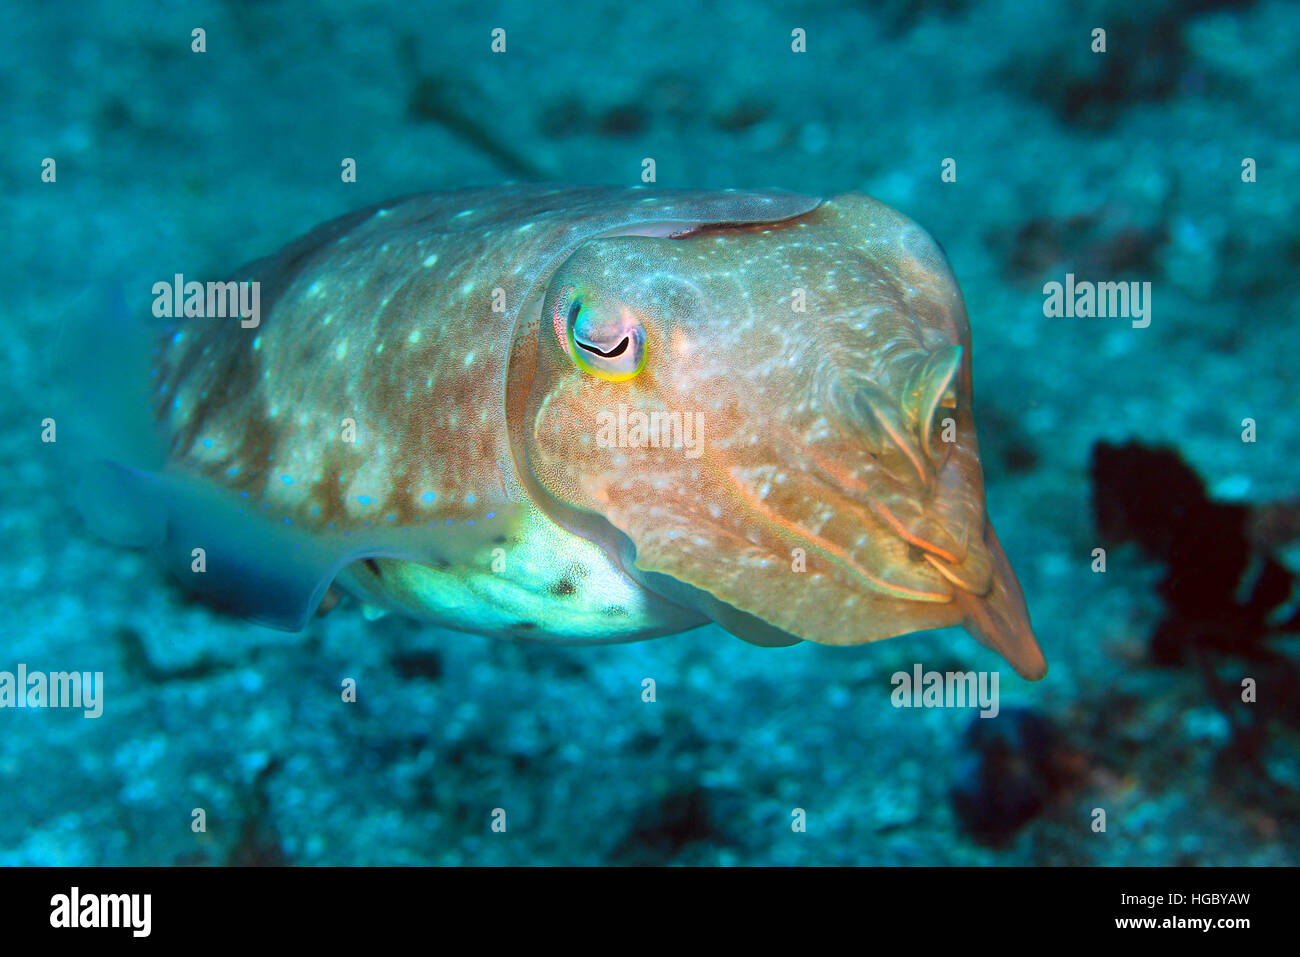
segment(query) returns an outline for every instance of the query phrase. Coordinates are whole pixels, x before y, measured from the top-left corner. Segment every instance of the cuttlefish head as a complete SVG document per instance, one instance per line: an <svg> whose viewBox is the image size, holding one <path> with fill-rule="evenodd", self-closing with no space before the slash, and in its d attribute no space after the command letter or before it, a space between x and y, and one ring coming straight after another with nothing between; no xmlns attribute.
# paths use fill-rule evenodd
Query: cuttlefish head
<svg viewBox="0 0 1300 957"><path fill-rule="evenodd" d="M832 645L853 645L924 629L962 624L1031 680L1046 674L1019 585L988 519L972 410L969 330L962 298L941 249L918 225L866 196L840 196L797 219L773 225L705 227L678 238L632 235L597 238L580 245L554 272L543 300L537 368L522 429L526 466L544 504L566 526L604 545L647 589L702 611L730 631L759 644L784 644L801 638Z"/></svg>

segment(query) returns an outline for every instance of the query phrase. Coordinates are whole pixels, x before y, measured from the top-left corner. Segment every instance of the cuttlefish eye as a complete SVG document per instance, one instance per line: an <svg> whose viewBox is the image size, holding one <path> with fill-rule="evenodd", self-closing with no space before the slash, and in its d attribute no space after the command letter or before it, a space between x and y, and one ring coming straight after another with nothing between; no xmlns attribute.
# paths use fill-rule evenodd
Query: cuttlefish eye
<svg viewBox="0 0 1300 957"><path fill-rule="evenodd" d="M623 381L633 378L643 369L646 360L645 331L641 322L629 308L620 305L612 306L595 301L573 288L557 299L553 320L558 334L563 329L562 343L578 366L590 374L608 381Z"/></svg>

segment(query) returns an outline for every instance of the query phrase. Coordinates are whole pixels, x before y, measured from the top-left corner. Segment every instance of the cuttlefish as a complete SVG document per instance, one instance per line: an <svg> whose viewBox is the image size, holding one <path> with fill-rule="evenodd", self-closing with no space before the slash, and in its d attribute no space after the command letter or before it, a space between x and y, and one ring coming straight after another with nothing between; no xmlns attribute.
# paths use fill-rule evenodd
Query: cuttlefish
<svg viewBox="0 0 1300 957"><path fill-rule="evenodd" d="M711 621L750 643L855 645L925 629L962 625L1030 680L1046 674L1019 585L988 518L973 416L969 328L962 297L940 246L912 220L863 194L822 199L777 191L650 191L642 188L516 186L411 196L330 221L233 278L259 284L261 314L255 323L228 318L175 319L154 355L152 390L162 454L156 463L99 463L83 494L87 514L126 544L155 547L184 583L213 604L268 626L302 629L331 589L353 594L368 614L400 613L466 632L573 643L619 642L680 632Z"/></svg>

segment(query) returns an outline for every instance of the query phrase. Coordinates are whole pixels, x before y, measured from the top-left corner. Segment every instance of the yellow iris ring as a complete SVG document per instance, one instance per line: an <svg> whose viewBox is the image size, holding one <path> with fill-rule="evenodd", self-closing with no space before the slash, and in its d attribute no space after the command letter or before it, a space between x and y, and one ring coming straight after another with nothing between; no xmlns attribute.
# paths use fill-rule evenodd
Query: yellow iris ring
<svg viewBox="0 0 1300 957"><path fill-rule="evenodd" d="M615 382L627 381L637 376L645 367L648 351L643 344L641 355L635 368L627 372L617 372L591 365L585 360L583 351L576 343L573 329L571 325L567 331L567 336L570 354L581 369L589 374L606 381Z"/></svg>

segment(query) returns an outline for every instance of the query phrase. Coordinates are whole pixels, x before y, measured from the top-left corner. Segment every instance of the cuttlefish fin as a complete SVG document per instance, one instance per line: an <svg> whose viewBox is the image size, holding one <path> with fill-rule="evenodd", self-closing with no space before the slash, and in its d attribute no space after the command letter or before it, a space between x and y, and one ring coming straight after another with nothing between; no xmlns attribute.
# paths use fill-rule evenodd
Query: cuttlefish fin
<svg viewBox="0 0 1300 957"><path fill-rule="evenodd" d="M157 551L165 567L182 585L220 609L269 627L297 631L306 626L338 571L350 562L373 555L401 557L401 543L383 543L361 536L327 538L271 520L234 492L200 480L154 470L165 458L165 445L150 412L150 354L159 331L156 325L132 315L119 291L114 290L104 305L89 302L68 320L72 342L60 373L70 384L66 407L57 408L60 449L75 503L91 533L116 545Z"/></svg>
<svg viewBox="0 0 1300 957"><path fill-rule="evenodd" d="M187 589L220 610L272 628L300 631L315 613L335 576L344 566L367 557L422 558L416 552L371 536L327 536L271 520L233 492L198 480L99 461L85 472L78 490L78 506L92 530L116 544L155 550L170 573Z"/></svg>

